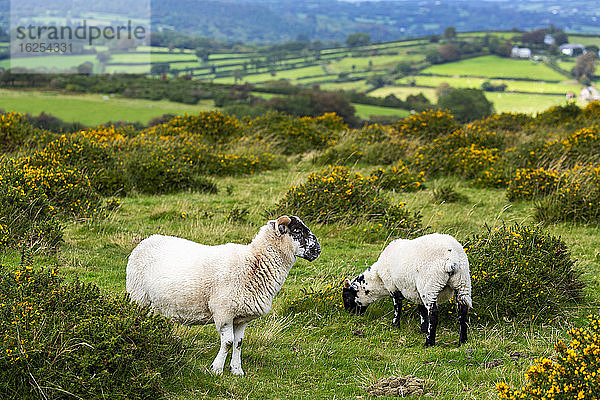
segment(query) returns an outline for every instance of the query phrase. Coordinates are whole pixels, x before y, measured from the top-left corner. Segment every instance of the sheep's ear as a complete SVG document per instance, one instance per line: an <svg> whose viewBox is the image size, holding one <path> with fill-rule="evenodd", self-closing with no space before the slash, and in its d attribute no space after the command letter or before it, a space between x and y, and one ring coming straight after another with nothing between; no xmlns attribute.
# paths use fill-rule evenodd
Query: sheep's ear
<svg viewBox="0 0 600 400"><path fill-rule="evenodd" d="M274 230L277 236L281 236L285 233L287 229L287 225L291 222L291 219L287 216L282 216L272 223Z"/></svg>
<svg viewBox="0 0 600 400"><path fill-rule="evenodd" d="M346 288L346 289L350 287L350 281L347 279L345 279L343 283L344 288Z"/></svg>

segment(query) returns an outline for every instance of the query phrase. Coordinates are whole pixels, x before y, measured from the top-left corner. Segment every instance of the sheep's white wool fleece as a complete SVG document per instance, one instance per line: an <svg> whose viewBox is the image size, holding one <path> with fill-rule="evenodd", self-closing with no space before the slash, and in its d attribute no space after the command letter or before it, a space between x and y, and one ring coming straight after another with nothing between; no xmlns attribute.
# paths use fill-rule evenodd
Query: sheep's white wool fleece
<svg viewBox="0 0 600 400"><path fill-rule="evenodd" d="M295 260L292 243L288 235L278 236L267 226L263 226L250 245L230 244L210 246L175 237L154 235L142 241L131 253L127 267L127 277L126 288L132 300L144 306L148 305L161 314L179 322L191 324L217 322L229 319L250 321L269 312L273 298L281 288L289 271Z"/></svg>
<svg viewBox="0 0 600 400"><path fill-rule="evenodd" d="M430 304L436 300L434 296L441 290L437 301L441 303L449 299L456 289L458 302L472 307L471 292L471 285L468 258L461 244L450 235L436 233L423 236L412 240L400 239L392 241L382 253L377 261L371 268L371 273L376 273L380 278L386 290L390 293L399 290L405 298L418 304Z"/></svg>

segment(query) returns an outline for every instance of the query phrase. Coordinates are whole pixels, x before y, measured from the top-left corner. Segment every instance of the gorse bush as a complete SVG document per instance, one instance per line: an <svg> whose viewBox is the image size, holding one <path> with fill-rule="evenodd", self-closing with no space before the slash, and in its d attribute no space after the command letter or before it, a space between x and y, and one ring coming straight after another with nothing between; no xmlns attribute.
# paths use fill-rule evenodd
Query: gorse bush
<svg viewBox="0 0 600 400"><path fill-rule="evenodd" d="M600 315L589 315L587 327L571 329L568 333L571 337L570 343L566 346L561 340L555 347L556 353L555 360L544 358L538 359L526 372L527 383L521 389L511 389L506 383L502 382L496 384L500 399L513 400L519 399L532 400L595 400L600 398Z"/></svg>
<svg viewBox="0 0 600 400"><path fill-rule="evenodd" d="M335 114L331 113L324 114L318 117L296 117L276 112L271 112L248 122L248 133L271 142L285 154L301 153L306 151L322 149L328 145L334 143L340 131L347 128L342 119Z"/></svg>
<svg viewBox="0 0 600 400"><path fill-rule="evenodd" d="M545 321L556 316L567 304L581 297L582 284L577 273L574 269L574 262L565 243L559 238L551 235L538 228L521 225L515 225L510 227L503 226L469 238L464 244L470 264L474 297L474 312L479 319L497 321L507 319Z"/></svg>
<svg viewBox="0 0 600 400"><path fill-rule="evenodd" d="M9 112L7 113L0 113L0 151L12 151L16 149L26 141L34 132L33 126L29 123L24 115L14 112Z"/></svg>
<svg viewBox="0 0 600 400"><path fill-rule="evenodd" d="M561 180L559 171L553 170L547 170L543 168L538 168L534 169L517 169L511 178L507 190L507 197L510 201L521 200L530 200L534 198L544 196L556 191Z"/></svg>
<svg viewBox="0 0 600 400"><path fill-rule="evenodd" d="M92 399L118 398L145 399L163 397L164 385L174 378L176 362L182 357L182 342L172 335L172 324L165 319L135 305L126 298L113 299L102 294L96 286L76 281L69 283L62 280L55 269L43 269L26 266L15 268L0 265L0 397L7 399L37 398L58 399L69 397Z"/></svg>
<svg viewBox="0 0 600 400"><path fill-rule="evenodd" d="M218 111L209 111L205 112L201 112L197 115L192 115L176 116L162 124L156 125L148 129L146 133L151 135L164 136L186 136L201 140L206 143L226 143L230 141L234 138L242 135L242 126L236 118L222 113Z"/></svg>
<svg viewBox="0 0 600 400"><path fill-rule="evenodd" d="M329 164L346 165L361 161L370 164L390 164L398 161L401 157L405 156L410 146L392 127L375 124L371 124L360 129L346 130L341 133L336 143L329 147L321 154L314 159L314 162L321 164Z"/></svg>
<svg viewBox="0 0 600 400"><path fill-rule="evenodd" d="M479 126L470 125L465 126L439 138L435 139L430 143L419 147L409 161L410 168L417 171L424 171L428 176L453 175L471 179L481 186L490 187L503 187L506 183L506 163L504 159L502 149L506 146L504 137Z"/></svg>
<svg viewBox="0 0 600 400"><path fill-rule="evenodd" d="M588 223L600 221L600 166L596 165L580 165L563 172L560 185L555 192L536 203L536 218L540 221L547 222L564 221L568 221Z"/></svg>
<svg viewBox="0 0 600 400"><path fill-rule="evenodd" d="M393 125L400 136L409 135L427 140L431 140L450 133L459 127L459 123L456 122L453 115L447 110L427 110L420 113L414 114L404 119Z"/></svg>
<svg viewBox="0 0 600 400"><path fill-rule="evenodd" d="M325 223L341 222L353 223L359 220L376 222L387 231L404 236L412 236L421 230L421 216L407 209L403 203L391 204L381 193L373 179L350 171L345 167L338 166L327 168L319 172L311 174L305 182L299 186L293 186L275 206L272 214L295 214L310 222Z"/></svg>
<svg viewBox="0 0 600 400"><path fill-rule="evenodd" d="M500 114L495 114L473 122L470 124L473 126L480 127L487 130L498 131L517 132L534 126L534 120L529 114L518 113L504 112Z"/></svg>
<svg viewBox="0 0 600 400"><path fill-rule="evenodd" d="M127 180L123 166L123 152L122 147L127 139L113 127L109 128L89 130L67 135L63 135L51 141L42 149L29 156L29 164L38 166L55 165L60 165L77 169L86 173L92 186L101 194L108 195L122 194L128 191Z"/></svg>
<svg viewBox="0 0 600 400"><path fill-rule="evenodd" d="M131 187L142 193L169 193L184 190L192 190L216 193L217 187L213 182L197 173L190 159L181 157L167 147L148 146L139 148L129 153L125 162L125 170Z"/></svg>
<svg viewBox="0 0 600 400"><path fill-rule="evenodd" d="M54 250L62 240L62 230L57 211L41 188L29 185L29 181L25 179L23 170L12 160L3 160L0 170L0 247L19 247L27 243L30 247Z"/></svg>
<svg viewBox="0 0 600 400"><path fill-rule="evenodd" d="M424 188L424 173L423 171L418 174L413 174L401 160L400 161L388 169L378 168L372 171L370 177L374 184L379 186L380 188L408 192L416 191Z"/></svg>

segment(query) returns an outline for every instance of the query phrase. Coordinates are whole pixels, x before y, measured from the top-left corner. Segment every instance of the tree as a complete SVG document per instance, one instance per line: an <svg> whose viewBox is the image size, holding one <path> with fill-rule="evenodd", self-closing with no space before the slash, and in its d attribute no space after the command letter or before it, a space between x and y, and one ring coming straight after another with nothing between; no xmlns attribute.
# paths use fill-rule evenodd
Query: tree
<svg viewBox="0 0 600 400"><path fill-rule="evenodd" d="M544 39L546 34L546 30L544 29L540 29L529 32L524 32L521 38L522 43L535 44L544 44Z"/></svg>
<svg viewBox="0 0 600 400"><path fill-rule="evenodd" d="M92 63L88 61L78 65L77 69L77 73L81 75L91 75L93 71L93 63Z"/></svg>
<svg viewBox="0 0 600 400"><path fill-rule="evenodd" d="M457 48L452 44L448 43L443 45L438 48L438 52L441 58L442 62L448 62L455 61L460 59L461 55Z"/></svg>
<svg viewBox="0 0 600 400"><path fill-rule="evenodd" d="M435 90L436 97L439 98L444 96L455 89L446 82L441 82Z"/></svg>
<svg viewBox="0 0 600 400"><path fill-rule="evenodd" d="M454 27L451 26L446 28L443 35L445 39L451 40L455 38L457 33L455 27Z"/></svg>
<svg viewBox="0 0 600 400"><path fill-rule="evenodd" d="M476 89L454 89L438 99L438 106L449 109L453 114L457 120L464 123L485 117L491 115L493 111L493 104L487 100L482 90Z"/></svg>
<svg viewBox="0 0 600 400"><path fill-rule="evenodd" d="M195 52L196 56L203 62L208 62L209 60L210 52L208 49L204 48L197 48Z"/></svg>
<svg viewBox="0 0 600 400"><path fill-rule="evenodd" d="M553 36L555 40L555 45L558 46L565 44L569 42L568 37L568 36L565 32L561 30L557 30L553 35Z"/></svg>
<svg viewBox="0 0 600 400"><path fill-rule="evenodd" d="M575 66L572 71L574 75L578 80L583 81L588 81L593 78L598 58L598 54L593 52L587 52L587 53L577 57Z"/></svg>
<svg viewBox="0 0 600 400"><path fill-rule="evenodd" d="M370 37L371 36L365 33L355 33L347 36L346 41L347 46L352 47L362 46L369 45L371 41Z"/></svg>
<svg viewBox="0 0 600 400"><path fill-rule="evenodd" d="M156 75L160 75L169 72L170 66L168 63L159 63L157 64L153 64L151 67L151 74Z"/></svg>

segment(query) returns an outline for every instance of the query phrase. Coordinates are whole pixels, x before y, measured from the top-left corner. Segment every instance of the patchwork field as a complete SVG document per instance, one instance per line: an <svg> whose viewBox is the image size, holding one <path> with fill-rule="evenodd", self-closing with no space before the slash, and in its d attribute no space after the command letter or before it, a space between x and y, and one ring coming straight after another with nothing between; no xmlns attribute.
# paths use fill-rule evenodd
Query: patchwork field
<svg viewBox="0 0 600 400"><path fill-rule="evenodd" d="M151 119L167 113L176 114L193 113L214 108L212 101L207 101L194 105L189 105L166 101L156 101L108 97L101 95L67 95L48 92L28 91L17 91L0 89L0 109L7 110L12 110L36 116L43 112L53 115L67 122L79 122L89 126L93 126L110 121L118 121L139 122L145 124Z"/></svg>

